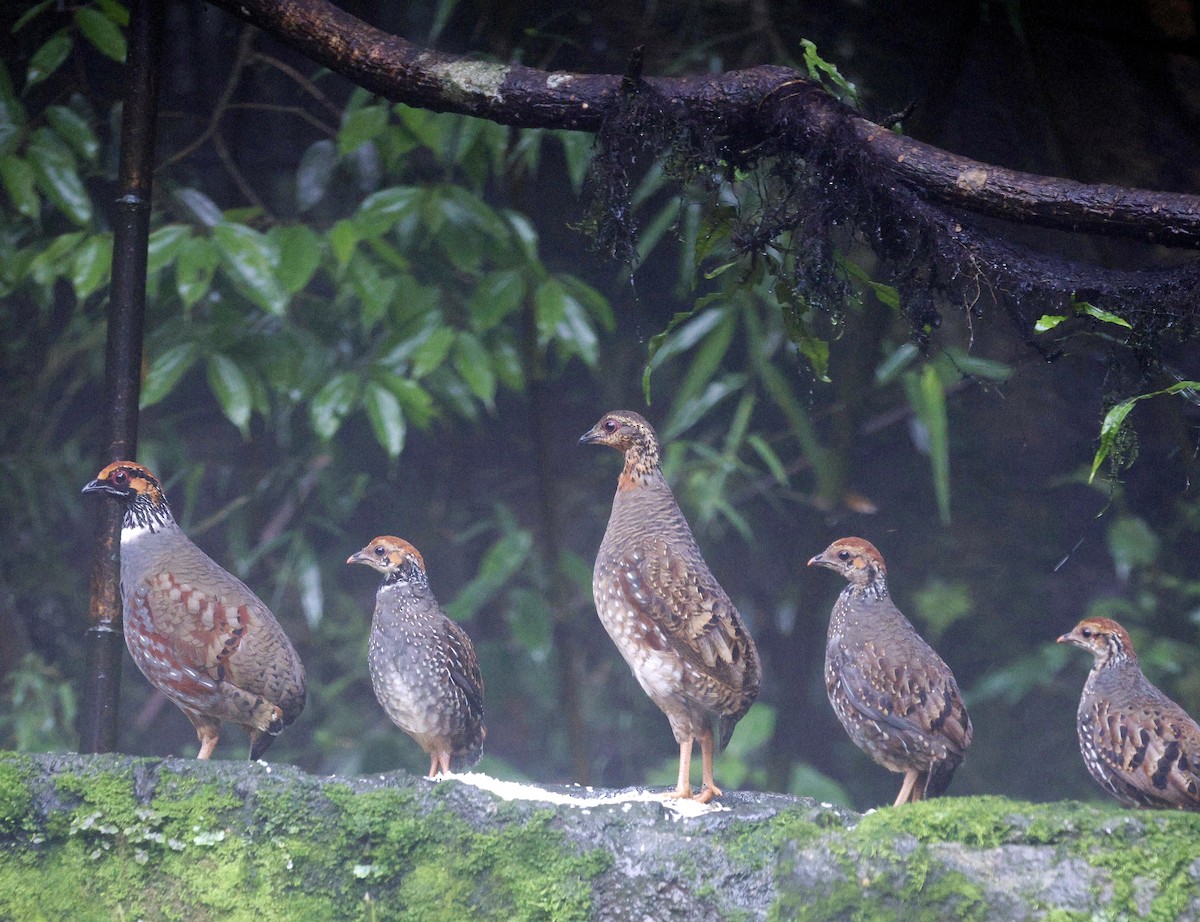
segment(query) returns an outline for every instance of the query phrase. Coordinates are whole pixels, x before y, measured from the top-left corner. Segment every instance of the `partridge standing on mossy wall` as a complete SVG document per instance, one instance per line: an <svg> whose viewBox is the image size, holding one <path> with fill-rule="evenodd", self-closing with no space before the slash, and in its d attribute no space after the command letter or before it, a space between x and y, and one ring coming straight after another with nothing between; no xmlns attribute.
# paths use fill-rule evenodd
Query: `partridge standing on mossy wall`
<svg viewBox="0 0 1200 922"><path fill-rule="evenodd" d="M368 649L369 668L375 695L390 719L430 756L429 776L472 767L480 758L485 737L483 700L484 686L474 647L465 631L443 613L429 586L422 556L408 541L392 536L379 536L346 561L376 568L385 577L377 592Z"/></svg>
<svg viewBox="0 0 1200 922"><path fill-rule="evenodd" d="M104 468L82 491L112 496L124 504L120 559L124 638L134 661L146 678L184 712L194 727L201 745L198 758L209 759L218 741L223 721L240 725L250 736L250 759L258 759L284 728L302 712L306 698L305 675L297 652L268 608L246 585L218 565L186 537L174 519L158 480L143 465L121 460Z"/></svg>
<svg viewBox="0 0 1200 922"><path fill-rule="evenodd" d="M1077 715L1077 728L1083 759L1092 777L1107 791L1127 806L1200 811L1200 727L1184 710L1145 678L1127 631L1120 624L1108 618L1088 618L1056 640L1090 651L1095 661L1085 683Z"/></svg>
<svg viewBox="0 0 1200 922"><path fill-rule="evenodd" d="M722 793L713 781L713 755L728 743L735 726L757 698L762 671L756 647L736 608L711 573L660 469L659 446L655 433L643 417L632 411L614 411L603 416L579 442L609 446L623 452L625 459L607 528L594 566L593 591L599 618L647 695L666 714L680 749L678 782L673 796L692 798L689 775L693 740L700 741L703 765L701 788L695 797L703 803Z"/></svg>
<svg viewBox="0 0 1200 922"><path fill-rule="evenodd" d="M826 692L837 716L852 740L877 763L905 777L895 805L944 794L971 740L972 727L951 670L892 602L888 591L884 560L876 548L862 538L843 538L809 561L807 565L826 567L844 576L849 582L833 607L828 631L825 667Z"/></svg>

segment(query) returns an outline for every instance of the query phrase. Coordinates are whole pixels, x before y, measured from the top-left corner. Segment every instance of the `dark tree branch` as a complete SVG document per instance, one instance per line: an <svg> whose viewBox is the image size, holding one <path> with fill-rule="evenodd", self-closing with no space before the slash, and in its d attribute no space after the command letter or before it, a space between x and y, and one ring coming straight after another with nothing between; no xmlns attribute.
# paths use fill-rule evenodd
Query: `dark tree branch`
<svg viewBox="0 0 1200 922"><path fill-rule="evenodd" d="M1009 170L961 157L886 130L847 109L791 68L764 66L721 74L673 78L642 78L669 114L710 125L713 133L737 150L748 150L760 143L783 144L800 156L836 137L858 146L861 159L930 200L984 215L1069 231L1112 236L1180 247L1200 248L1200 195L1176 194L1070 181ZM619 103L623 76L552 73L522 66L483 62L427 50L374 28L324 0L208 0L212 4L252 24L355 83L383 97L417 107L470 115L513 126L597 131Z"/></svg>

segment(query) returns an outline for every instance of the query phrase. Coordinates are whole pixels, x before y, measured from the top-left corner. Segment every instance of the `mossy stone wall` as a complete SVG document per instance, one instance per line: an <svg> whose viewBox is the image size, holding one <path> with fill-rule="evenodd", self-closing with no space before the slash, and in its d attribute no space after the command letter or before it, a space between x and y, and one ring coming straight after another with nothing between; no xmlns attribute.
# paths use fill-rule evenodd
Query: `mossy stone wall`
<svg viewBox="0 0 1200 922"><path fill-rule="evenodd" d="M457 780L432 783L400 773L358 778L314 777L287 765L0 753L0 920L284 920L485 919L871 919L1200 919L1200 816L1063 803L1034 805L997 798L949 798L861 815L782 795L733 793L722 799L726 809L688 818L657 802L631 801L585 807L506 799Z"/></svg>

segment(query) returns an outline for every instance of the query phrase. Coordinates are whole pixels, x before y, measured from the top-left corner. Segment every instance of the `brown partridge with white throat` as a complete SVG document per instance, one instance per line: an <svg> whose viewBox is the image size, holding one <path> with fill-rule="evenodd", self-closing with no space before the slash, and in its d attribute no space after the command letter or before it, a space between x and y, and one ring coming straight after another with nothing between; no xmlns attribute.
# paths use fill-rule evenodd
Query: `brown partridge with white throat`
<svg viewBox="0 0 1200 922"><path fill-rule="evenodd" d="M133 660L145 677L183 711L194 727L201 745L198 758L209 759L217 743L223 721L237 724L250 735L250 759L259 759L275 737L301 713L306 699L305 675L297 652L270 610L245 584L218 565L186 537L175 520L158 480L145 467L130 461L118 461L104 468L82 491L115 497L125 507L121 535L121 584L124 636Z"/></svg>

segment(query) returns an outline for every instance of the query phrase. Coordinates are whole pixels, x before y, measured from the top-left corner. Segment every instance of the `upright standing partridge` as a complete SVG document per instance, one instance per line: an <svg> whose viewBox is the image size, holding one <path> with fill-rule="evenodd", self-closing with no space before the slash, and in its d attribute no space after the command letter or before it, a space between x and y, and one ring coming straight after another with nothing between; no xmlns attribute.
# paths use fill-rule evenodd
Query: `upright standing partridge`
<svg viewBox="0 0 1200 922"><path fill-rule="evenodd" d="M972 727L951 670L892 602L888 591L884 559L869 541L853 537L840 539L809 561L808 566L823 566L841 574L849 581L833 607L827 636L825 679L828 697L839 720L855 744L879 764L905 776L895 805L940 795L946 790L971 740Z"/></svg>
<svg viewBox="0 0 1200 922"><path fill-rule="evenodd" d="M1184 710L1145 678L1127 631L1109 618L1088 618L1056 640L1088 650L1094 657L1093 667L1085 683L1077 715L1077 728L1083 759L1092 777L1107 791L1127 806L1200 810L1200 727Z"/></svg>
<svg viewBox="0 0 1200 922"><path fill-rule="evenodd" d="M133 660L147 679L183 711L195 729L200 743L199 759L209 759L218 741L223 720L241 726L250 736L250 759L259 759L283 728L291 724L302 711L306 698L305 674L297 652L268 608L247 586L218 565L186 537L177 524L158 481L143 465L121 460L106 467L82 491L113 496L125 505L121 537L121 581L124 636Z"/></svg>
<svg viewBox="0 0 1200 922"><path fill-rule="evenodd" d="M702 786L695 798L705 803L722 793L713 781L713 755L727 744L737 723L757 698L762 671L756 647L735 607L711 573L661 471L657 437L648 422L634 411L614 411L603 416L579 442L609 446L623 452L625 459L604 538L600 546L593 573L594 600L600 620L648 696L666 715L680 749L678 782L673 796L691 798L690 763L694 739L700 742L703 763Z"/></svg>
<svg viewBox="0 0 1200 922"><path fill-rule="evenodd" d="M443 613L429 586L422 555L408 542L393 536L379 536L346 561L368 565L382 573L384 578L377 592L368 650L369 668L375 695L391 720L421 746L431 759L428 777L473 766L480 758L485 737L483 700L484 686L474 647L465 631Z"/></svg>

